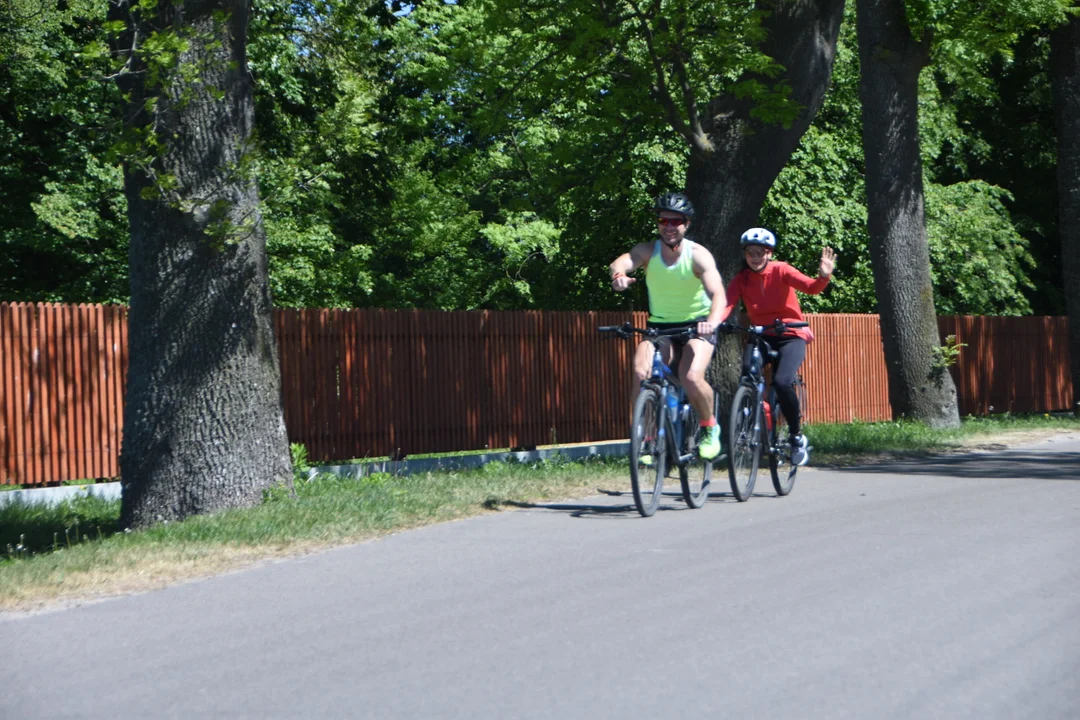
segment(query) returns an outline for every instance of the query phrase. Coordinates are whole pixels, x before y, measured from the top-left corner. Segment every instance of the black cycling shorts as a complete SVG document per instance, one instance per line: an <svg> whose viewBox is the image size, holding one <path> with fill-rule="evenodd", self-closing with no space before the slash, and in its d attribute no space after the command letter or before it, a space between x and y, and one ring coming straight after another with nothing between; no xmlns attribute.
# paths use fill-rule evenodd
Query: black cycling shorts
<svg viewBox="0 0 1080 720"><path fill-rule="evenodd" d="M679 329L689 327L696 327L698 323L707 320L707 316L703 316L686 322L670 323L666 323L648 322L646 327L660 330ZM681 347L685 345L689 339L685 337L671 337L670 339L675 347ZM715 345L717 341L717 334L715 330L708 336L699 336L699 338Z"/></svg>

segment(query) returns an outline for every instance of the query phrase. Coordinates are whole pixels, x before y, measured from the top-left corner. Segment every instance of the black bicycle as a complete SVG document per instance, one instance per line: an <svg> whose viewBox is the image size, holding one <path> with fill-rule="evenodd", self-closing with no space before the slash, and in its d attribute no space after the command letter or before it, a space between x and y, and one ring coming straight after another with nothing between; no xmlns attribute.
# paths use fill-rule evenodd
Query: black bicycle
<svg viewBox="0 0 1080 720"><path fill-rule="evenodd" d="M762 337L767 329L779 335L789 328L808 327L808 322L784 322L778 320L771 326L726 326L727 330L743 332L749 337L744 351L739 386L732 401L729 426L728 461L729 478L732 492L740 502L745 502L752 495L763 450L767 455L773 486L778 496L786 496L793 488L798 468L792 461L786 421L777 403L775 387L770 383L767 394L764 373L764 363L774 361L779 354L768 347ZM795 383L801 404L805 405L805 386L799 374Z"/></svg>
<svg viewBox="0 0 1080 720"><path fill-rule="evenodd" d="M662 360L660 351L656 348L653 358L651 376L643 381L634 405L630 438L630 474L635 505L642 516L649 517L655 513L663 490L665 479L674 468L678 469L683 498L690 508L701 508L708 498L714 462L723 459L723 455L706 461L697 454L696 441L699 419L675 373ZM636 333L652 339L663 337L691 339L698 336L695 328L666 329L636 328L627 323L620 326L605 326L597 328L600 333L611 333L623 338L631 338ZM714 392L714 414L716 409L717 396Z"/></svg>

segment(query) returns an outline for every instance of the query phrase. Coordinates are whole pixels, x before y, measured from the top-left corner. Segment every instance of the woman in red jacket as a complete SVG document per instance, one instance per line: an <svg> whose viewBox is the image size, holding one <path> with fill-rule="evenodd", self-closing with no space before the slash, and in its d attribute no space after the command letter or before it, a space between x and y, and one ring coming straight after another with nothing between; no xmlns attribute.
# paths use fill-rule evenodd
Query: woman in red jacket
<svg viewBox="0 0 1080 720"><path fill-rule="evenodd" d="M740 240L746 267L735 275L726 291L727 304L722 317L727 318L741 298L753 325L770 326L778 319L784 322L805 322L795 291L818 295L827 286L835 265L835 252L829 247L823 248L818 276L813 280L787 263L771 259L777 243L774 233L762 228L752 228L744 233ZM805 465L808 460L805 437L801 432L801 411L794 385L796 374L805 357L807 343L813 342L813 334L808 327L788 329L783 335L772 334L764 339L779 355L773 373L773 384L791 435L792 464Z"/></svg>

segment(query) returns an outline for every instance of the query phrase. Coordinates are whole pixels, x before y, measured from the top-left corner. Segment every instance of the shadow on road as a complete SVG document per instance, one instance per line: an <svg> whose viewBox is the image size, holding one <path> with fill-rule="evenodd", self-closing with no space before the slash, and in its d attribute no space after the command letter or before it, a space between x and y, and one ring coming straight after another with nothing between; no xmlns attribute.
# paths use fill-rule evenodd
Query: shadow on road
<svg viewBox="0 0 1080 720"><path fill-rule="evenodd" d="M562 502L534 503L506 500L490 501L485 505L491 509L504 508L537 509L568 513L571 517L584 518L641 518L633 503L631 490L616 491L597 488L598 492L609 497L624 498L630 499L630 504L591 504ZM680 491L666 490L663 494L662 501L656 512L680 511L690 509L685 503ZM709 492L709 503L738 503L733 494L729 492ZM751 498L773 498L778 496L771 493L765 494L754 493Z"/></svg>
<svg viewBox="0 0 1080 720"><path fill-rule="evenodd" d="M1041 453L1026 451L988 454L945 455L932 457L892 459L875 463L833 468L829 468L829 472L848 473L908 474L967 478L1008 479L1080 480L1080 452Z"/></svg>

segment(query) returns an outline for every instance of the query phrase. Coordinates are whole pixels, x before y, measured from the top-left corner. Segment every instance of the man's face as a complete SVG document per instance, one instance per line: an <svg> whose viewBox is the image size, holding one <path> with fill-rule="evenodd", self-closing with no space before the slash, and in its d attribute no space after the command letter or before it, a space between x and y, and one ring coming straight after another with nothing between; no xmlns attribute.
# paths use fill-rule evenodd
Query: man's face
<svg viewBox="0 0 1080 720"><path fill-rule="evenodd" d="M666 211L661 211L658 215L657 221L659 234L664 243L671 247L679 245L682 241L689 225L689 221L685 216L678 213Z"/></svg>
<svg viewBox="0 0 1080 720"><path fill-rule="evenodd" d="M763 269L772 256L772 251L762 246L752 245L744 248L744 257L748 265L753 271L757 272Z"/></svg>

